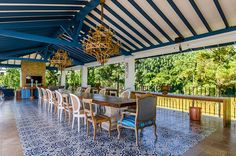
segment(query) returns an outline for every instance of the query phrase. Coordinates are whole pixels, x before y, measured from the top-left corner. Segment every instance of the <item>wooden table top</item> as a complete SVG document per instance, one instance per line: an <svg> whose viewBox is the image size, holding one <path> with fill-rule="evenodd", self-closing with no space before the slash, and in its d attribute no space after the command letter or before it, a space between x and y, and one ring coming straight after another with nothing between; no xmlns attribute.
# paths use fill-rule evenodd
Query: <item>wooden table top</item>
<svg viewBox="0 0 236 156"><path fill-rule="evenodd" d="M126 99L118 97L105 95L106 96L98 94L83 93L81 94L75 94L81 99L85 98L88 99L93 99L93 103L104 106L107 106L116 108L120 108L129 106L133 106L136 105L136 100L134 99ZM64 93L64 95L67 94L68 96L68 93Z"/></svg>

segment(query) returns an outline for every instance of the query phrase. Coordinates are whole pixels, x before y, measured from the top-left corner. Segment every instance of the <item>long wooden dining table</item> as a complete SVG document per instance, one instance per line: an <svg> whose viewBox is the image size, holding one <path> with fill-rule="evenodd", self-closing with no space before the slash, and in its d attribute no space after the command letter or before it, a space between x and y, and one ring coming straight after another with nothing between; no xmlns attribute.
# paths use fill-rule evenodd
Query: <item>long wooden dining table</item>
<svg viewBox="0 0 236 156"><path fill-rule="evenodd" d="M120 117L120 113L121 109L129 106L133 106L136 105L136 100L134 99L125 99L120 97L97 94L85 93L79 93L81 94L76 94L79 98L81 100L85 98L86 99L92 99L94 104L102 106L105 106L105 115L111 117L112 123L112 130L116 129L117 123L117 119L118 121ZM62 93L63 97L68 97L68 96L70 92L66 91L65 91ZM108 130L108 123L105 123L101 126L105 129Z"/></svg>

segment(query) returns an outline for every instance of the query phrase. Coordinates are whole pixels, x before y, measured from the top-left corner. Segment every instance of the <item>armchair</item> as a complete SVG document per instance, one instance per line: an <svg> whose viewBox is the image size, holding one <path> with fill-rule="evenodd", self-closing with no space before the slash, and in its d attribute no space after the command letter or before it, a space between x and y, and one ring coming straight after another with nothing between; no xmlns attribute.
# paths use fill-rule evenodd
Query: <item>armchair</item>
<svg viewBox="0 0 236 156"><path fill-rule="evenodd" d="M136 112L127 112L129 111L122 112L122 116L117 125L118 135L118 139L120 139L120 130L121 128L125 128L134 129L135 131L136 141L136 145L138 145L138 130L141 129L141 131L146 127L154 126L154 133L156 138L157 138L156 129L157 129L156 124L156 97L153 96L149 94L148 94L141 96L137 96L137 103Z"/></svg>

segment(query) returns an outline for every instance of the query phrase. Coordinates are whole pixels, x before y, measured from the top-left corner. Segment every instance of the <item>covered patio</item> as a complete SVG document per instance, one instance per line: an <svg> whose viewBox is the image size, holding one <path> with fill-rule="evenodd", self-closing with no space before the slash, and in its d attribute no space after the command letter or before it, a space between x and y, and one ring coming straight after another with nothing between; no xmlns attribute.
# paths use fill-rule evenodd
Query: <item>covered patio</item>
<svg viewBox="0 0 236 156"><path fill-rule="evenodd" d="M236 31L236 0L214 0L210 1L198 0L158 0L148 0L144 1L132 0L108 0L104 1L96 0L54 0L46 1L38 0L34 1L30 0L2 0L0 4L0 65L3 76L8 68L15 68L19 70L19 86L13 89L8 86L0 88L0 156L11 155L236 155L235 147L236 143L235 127L236 111L235 88L231 89L234 96L223 96L218 88L218 94L210 95L211 89L201 89L196 91L189 89L179 92L170 93L171 84L162 87L160 93L155 86L137 88L137 60L186 53L213 48L232 46L235 53ZM122 64L121 70L112 71L117 78L112 83L100 84L102 74L111 72L103 70L91 76L91 69L108 66L114 64ZM76 71L78 76L74 79L68 76L71 71ZM100 37L91 32L103 32L102 25L106 28ZM47 75L47 71L52 71L53 75ZM49 79L54 82L49 85ZM62 55L56 58L57 53ZM168 72L168 77L173 76ZM113 35L105 38L109 34Z"/></svg>

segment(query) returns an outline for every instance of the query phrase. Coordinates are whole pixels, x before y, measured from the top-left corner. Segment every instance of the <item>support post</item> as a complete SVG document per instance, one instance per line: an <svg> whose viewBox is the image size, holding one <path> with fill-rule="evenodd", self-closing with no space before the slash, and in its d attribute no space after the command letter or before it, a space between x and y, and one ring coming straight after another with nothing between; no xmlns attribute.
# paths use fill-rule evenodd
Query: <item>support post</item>
<svg viewBox="0 0 236 156"><path fill-rule="evenodd" d="M135 60L133 56L129 56L124 58L125 68L125 89L129 88L130 89L133 91L135 90Z"/></svg>
<svg viewBox="0 0 236 156"><path fill-rule="evenodd" d="M22 80L22 71L20 69L20 87L23 87Z"/></svg>
<svg viewBox="0 0 236 156"><path fill-rule="evenodd" d="M67 70L66 72L65 70L61 72L61 86L65 86L66 88L66 78Z"/></svg>
<svg viewBox="0 0 236 156"><path fill-rule="evenodd" d="M88 67L83 65L81 70L82 74L81 78L82 77L81 83L82 81L81 85L82 83L82 87L87 87L87 83L88 73Z"/></svg>

